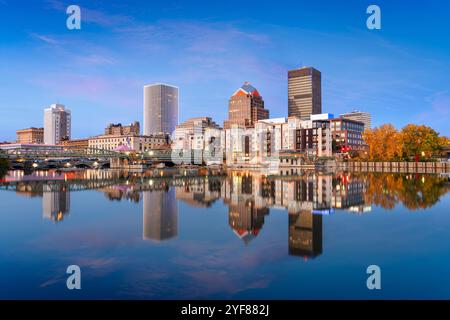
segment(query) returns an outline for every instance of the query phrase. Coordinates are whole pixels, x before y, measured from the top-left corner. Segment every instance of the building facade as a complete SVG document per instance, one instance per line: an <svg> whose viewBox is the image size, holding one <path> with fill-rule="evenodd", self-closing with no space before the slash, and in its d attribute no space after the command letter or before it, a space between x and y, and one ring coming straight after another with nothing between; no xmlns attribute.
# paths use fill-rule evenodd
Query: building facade
<svg viewBox="0 0 450 320"><path fill-rule="evenodd" d="M162 133L171 134L175 129L176 125L178 125L179 89L173 86L164 84L154 84L150 85L144 86L144 135L149 135Z"/></svg>
<svg viewBox="0 0 450 320"><path fill-rule="evenodd" d="M137 120L135 122L127 126L123 126L121 123L117 124L109 124L105 129L104 134L107 135L140 135L140 124Z"/></svg>
<svg viewBox="0 0 450 320"><path fill-rule="evenodd" d="M266 119L269 118L269 111L264 108L264 101L257 89L255 89L249 82L245 82L231 97L229 101L229 118L224 123L224 128L229 130L232 126L249 127L253 127L258 120Z"/></svg>
<svg viewBox="0 0 450 320"><path fill-rule="evenodd" d="M221 140L222 136L222 128L218 125L209 117L199 117L190 119L183 123L177 126L172 137L172 158L179 164L183 163L200 164L204 163L209 164L217 163L219 164L223 162L223 156Z"/></svg>
<svg viewBox="0 0 450 320"><path fill-rule="evenodd" d="M43 144L44 142L44 128L36 128L33 127L25 129L19 130L16 131L17 137L17 143L22 144Z"/></svg>
<svg viewBox="0 0 450 320"><path fill-rule="evenodd" d="M347 113L341 114L340 117L344 118L361 122L364 124L364 130L367 129L371 129L371 117L370 113L366 112L363 112L357 110Z"/></svg>
<svg viewBox="0 0 450 320"><path fill-rule="evenodd" d="M288 71L288 117L294 116L306 120L313 114L322 114L321 81L321 72L311 67L304 67L299 69Z"/></svg>
<svg viewBox="0 0 450 320"><path fill-rule="evenodd" d="M64 105L60 104L52 104L49 108L44 109L44 143L51 145L57 145L61 140L66 139L70 140L71 136L71 114L70 110L66 109Z"/></svg>
<svg viewBox="0 0 450 320"><path fill-rule="evenodd" d="M332 155L332 143L330 126L328 120L302 120L297 117L291 117L287 118L281 118L261 120L256 123L254 128L236 128L226 129L222 138L227 164L232 165L234 164L239 165L245 164L254 165L260 165L265 164L278 166L285 155L294 152L303 156L310 157L328 157Z"/></svg>
<svg viewBox="0 0 450 320"><path fill-rule="evenodd" d="M113 151L118 151L143 152L150 151L156 149L164 149L169 147L168 142L168 137L163 134L158 135L152 135L148 136L132 135L125 136L121 135L106 135L89 138L88 143L88 147L90 148Z"/></svg>
<svg viewBox="0 0 450 320"><path fill-rule="evenodd" d="M87 149L89 146L89 139L75 139L71 140L63 140L58 144L64 147L70 147L74 148Z"/></svg>
<svg viewBox="0 0 450 320"><path fill-rule="evenodd" d="M337 153L343 153L348 152L353 150L358 151L362 151L366 149L366 146L363 139L364 123L340 117L339 118L331 119L330 121L330 125L332 137L336 144L336 149Z"/></svg>

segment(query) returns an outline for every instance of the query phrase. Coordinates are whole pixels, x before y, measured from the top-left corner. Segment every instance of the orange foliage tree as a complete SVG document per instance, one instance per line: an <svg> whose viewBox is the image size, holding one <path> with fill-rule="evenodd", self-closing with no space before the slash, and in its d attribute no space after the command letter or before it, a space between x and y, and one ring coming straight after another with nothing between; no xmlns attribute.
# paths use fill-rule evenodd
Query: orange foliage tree
<svg viewBox="0 0 450 320"><path fill-rule="evenodd" d="M385 161L397 160L402 157L402 134L397 131L395 127L390 124L386 124L379 127L372 129L368 129L364 131L363 138L368 146L368 152L367 150L366 160L376 161L380 161L387 160Z"/></svg>

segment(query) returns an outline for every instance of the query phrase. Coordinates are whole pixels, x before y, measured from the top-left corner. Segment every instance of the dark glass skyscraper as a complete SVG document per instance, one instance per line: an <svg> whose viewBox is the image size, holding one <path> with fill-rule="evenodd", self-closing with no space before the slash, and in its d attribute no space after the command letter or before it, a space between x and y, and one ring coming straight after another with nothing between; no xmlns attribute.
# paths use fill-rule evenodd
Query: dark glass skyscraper
<svg viewBox="0 0 450 320"><path fill-rule="evenodd" d="M322 114L321 83L321 72L311 67L304 67L299 69L288 71L288 116L295 116L303 119L308 120L311 114Z"/></svg>

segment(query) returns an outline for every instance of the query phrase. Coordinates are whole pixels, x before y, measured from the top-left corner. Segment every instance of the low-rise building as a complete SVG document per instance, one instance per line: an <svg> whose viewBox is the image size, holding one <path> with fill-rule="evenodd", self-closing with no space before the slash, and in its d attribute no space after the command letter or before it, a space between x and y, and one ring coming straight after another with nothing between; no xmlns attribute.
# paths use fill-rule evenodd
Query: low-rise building
<svg viewBox="0 0 450 320"><path fill-rule="evenodd" d="M239 164L259 165L264 164L279 165L280 161L280 155L289 152L296 152L305 156L312 157L326 157L332 155L332 141L329 120L302 120L297 117L291 117L287 118L281 118L261 120L256 123L254 128L245 128L237 126L225 130L223 141L224 148L226 155L227 164Z"/></svg>
<svg viewBox="0 0 450 320"><path fill-rule="evenodd" d="M120 123L116 124L109 124L106 129L105 127L104 135L140 135L140 122L136 121L128 126L124 126Z"/></svg>
<svg viewBox="0 0 450 320"><path fill-rule="evenodd" d="M22 144L43 144L44 142L44 128L38 128L32 127L30 128L18 130L16 131L17 137L17 143Z"/></svg>
<svg viewBox="0 0 450 320"><path fill-rule="evenodd" d="M87 149L89 146L89 139L74 139L70 140L63 140L58 144L65 147L70 147L83 149Z"/></svg>
<svg viewBox="0 0 450 320"><path fill-rule="evenodd" d="M24 154L30 154L35 153L39 154L46 153L51 154L58 153L62 153L65 149L61 146L56 145L38 144L27 144L11 143L9 144L0 144L0 150L6 153L11 154L19 155Z"/></svg>
<svg viewBox="0 0 450 320"><path fill-rule="evenodd" d="M367 112L363 112L356 110L353 111L339 115L343 118L361 122L364 124L364 130L367 129L371 129L371 114Z"/></svg>
<svg viewBox="0 0 450 320"><path fill-rule="evenodd" d="M120 151L124 150L138 152L144 152L149 151L155 149L163 149L169 147L167 135L162 134L158 135L151 135L147 136L135 135L105 135L93 137L89 138L88 143L88 147L98 149L114 151Z"/></svg>
<svg viewBox="0 0 450 320"><path fill-rule="evenodd" d="M365 143L363 139L364 123L358 121L347 119L348 118L338 117L340 118L330 119L330 125L332 137L336 144L336 149L338 153L346 152L354 150L355 151L362 151L366 149Z"/></svg>
<svg viewBox="0 0 450 320"><path fill-rule="evenodd" d="M204 163L209 164L218 163L222 163L223 159L222 145L221 141L223 129L218 125L209 117L200 117L198 118L192 118L177 126L173 134L172 147L173 152L172 156L177 163L182 164L200 164Z"/></svg>

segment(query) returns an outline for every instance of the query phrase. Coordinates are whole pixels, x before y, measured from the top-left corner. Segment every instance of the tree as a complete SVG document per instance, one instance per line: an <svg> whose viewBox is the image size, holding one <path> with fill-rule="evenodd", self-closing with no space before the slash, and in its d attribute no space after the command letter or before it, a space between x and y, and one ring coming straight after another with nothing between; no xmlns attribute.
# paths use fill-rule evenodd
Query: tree
<svg viewBox="0 0 450 320"><path fill-rule="evenodd" d="M409 160L412 156L417 160L420 156L425 157L430 157L441 150L443 141L445 142L439 135L436 131L429 127L424 125L417 125L409 124L403 128L401 132L403 141L403 153Z"/></svg>
<svg viewBox="0 0 450 320"><path fill-rule="evenodd" d="M7 172L9 168L9 163L7 159L5 158L1 158L0 156L0 178L2 178Z"/></svg>
<svg viewBox="0 0 450 320"><path fill-rule="evenodd" d="M390 124L386 124L381 126L374 129L366 129L363 135L364 142L368 145L367 160L378 161L389 160L396 160L402 157L402 135Z"/></svg>

